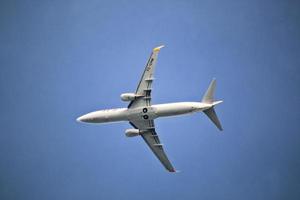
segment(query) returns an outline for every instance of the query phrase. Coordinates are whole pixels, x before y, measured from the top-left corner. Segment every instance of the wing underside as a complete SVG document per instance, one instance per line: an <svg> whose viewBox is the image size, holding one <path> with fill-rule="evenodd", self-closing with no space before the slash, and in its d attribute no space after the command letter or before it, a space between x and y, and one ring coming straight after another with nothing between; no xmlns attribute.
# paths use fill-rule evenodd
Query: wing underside
<svg viewBox="0 0 300 200"><path fill-rule="evenodd" d="M164 151L163 146L161 143L157 134L154 127L154 123L153 120L148 120L151 125L151 127L141 127L141 125L140 123L136 124L134 122L130 122L130 123L134 128L138 129L143 130L143 134L142 132L141 136L146 143L155 155L160 161L166 169L170 172L175 172L175 170Z"/></svg>
<svg viewBox="0 0 300 200"><path fill-rule="evenodd" d="M134 108L144 106L150 106L151 104L151 99L152 83L154 79L153 73L154 75L154 73L158 55L160 49L165 46L160 46L155 48L154 48L148 60L141 78L135 93L136 94L140 97L130 102L130 103L127 108Z"/></svg>

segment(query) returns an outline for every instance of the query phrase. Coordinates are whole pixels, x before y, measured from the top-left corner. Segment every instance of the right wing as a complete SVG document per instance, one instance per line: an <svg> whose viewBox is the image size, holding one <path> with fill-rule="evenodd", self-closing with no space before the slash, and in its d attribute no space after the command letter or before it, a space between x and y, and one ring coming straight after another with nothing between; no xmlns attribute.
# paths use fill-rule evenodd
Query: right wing
<svg viewBox="0 0 300 200"><path fill-rule="evenodd" d="M146 143L150 148L155 155L169 172L176 172L176 171L170 162L167 156L164 151L163 146L161 143L157 134L154 127L154 121L152 120L138 120L134 121L131 121L130 124L135 128L143 131L141 135L144 140Z"/></svg>

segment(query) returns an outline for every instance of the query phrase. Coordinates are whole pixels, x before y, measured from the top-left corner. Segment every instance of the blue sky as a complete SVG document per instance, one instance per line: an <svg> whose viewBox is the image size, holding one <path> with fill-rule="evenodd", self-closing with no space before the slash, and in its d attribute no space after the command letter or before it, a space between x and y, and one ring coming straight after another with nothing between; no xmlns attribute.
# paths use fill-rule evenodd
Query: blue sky
<svg viewBox="0 0 300 200"><path fill-rule="evenodd" d="M300 48L299 4L295 1L243 1L95 1L44 1L17 0L0 2L0 93L1 97L0 134L0 199L172 199L300 199L300 138L298 125L300 117L298 105L300 100L299 84ZM177 101L200 101L212 77L217 77L216 97L225 101L216 108L224 129L221 134L203 114L156 120L157 131L174 166L182 172L177 174L167 173L141 138L126 138L124 132L130 125L126 123L103 125L89 125L76 123L75 119L82 114L99 109L128 106L118 98L121 93L134 91L152 48L163 43L167 46L160 51L153 94L153 104Z"/></svg>

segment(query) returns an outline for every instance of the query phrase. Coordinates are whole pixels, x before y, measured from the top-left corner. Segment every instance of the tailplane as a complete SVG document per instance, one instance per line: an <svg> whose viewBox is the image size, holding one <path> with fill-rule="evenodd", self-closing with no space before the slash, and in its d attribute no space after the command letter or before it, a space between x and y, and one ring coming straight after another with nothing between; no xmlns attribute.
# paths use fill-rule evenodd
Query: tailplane
<svg viewBox="0 0 300 200"><path fill-rule="evenodd" d="M207 90L202 99L202 102L205 103L212 105L211 106L211 107L203 111L216 126L218 129L222 131L223 129L221 124L219 120L215 111L214 106L218 104L224 102L222 101L214 101L214 93L216 85L216 81L217 80L213 79L210 84Z"/></svg>
<svg viewBox="0 0 300 200"><path fill-rule="evenodd" d="M203 111L210 119L216 126L221 132L223 129L221 124L216 114L214 107L212 107L208 109Z"/></svg>

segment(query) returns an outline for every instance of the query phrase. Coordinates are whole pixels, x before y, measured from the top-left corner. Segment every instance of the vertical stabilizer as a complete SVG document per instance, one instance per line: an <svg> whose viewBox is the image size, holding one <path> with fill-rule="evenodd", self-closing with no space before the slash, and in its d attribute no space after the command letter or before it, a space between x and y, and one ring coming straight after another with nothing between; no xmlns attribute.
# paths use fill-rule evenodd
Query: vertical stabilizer
<svg viewBox="0 0 300 200"><path fill-rule="evenodd" d="M216 82L215 77L211 82L207 90L202 99L202 102L209 103L213 103L214 99L214 93L216 85Z"/></svg>

